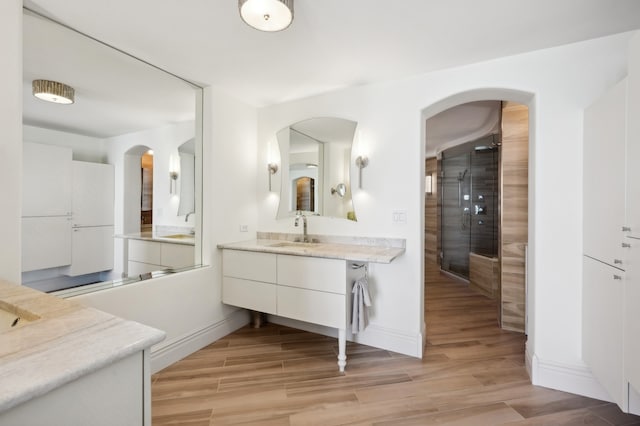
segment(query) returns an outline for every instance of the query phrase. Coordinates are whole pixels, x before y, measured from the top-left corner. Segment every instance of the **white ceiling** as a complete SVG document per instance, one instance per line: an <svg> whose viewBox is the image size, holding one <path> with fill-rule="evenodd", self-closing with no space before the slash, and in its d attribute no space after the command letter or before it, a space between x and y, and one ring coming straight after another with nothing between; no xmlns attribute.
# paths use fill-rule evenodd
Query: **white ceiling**
<svg viewBox="0 0 640 426"><path fill-rule="evenodd" d="M434 156L441 151L453 146L478 139L489 134L498 133L500 129L500 123L501 101L478 101L459 105L446 110L426 120L426 157Z"/></svg>
<svg viewBox="0 0 640 426"><path fill-rule="evenodd" d="M640 0L413 0L390 1L376 0L295 0L295 20L289 29L278 33L263 33L249 27L240 20L236 0L25 0L24 5L65 24L201 85L212 86L254 106L263 106L351 86L407 76L612 34L640 28Z"/></svg>

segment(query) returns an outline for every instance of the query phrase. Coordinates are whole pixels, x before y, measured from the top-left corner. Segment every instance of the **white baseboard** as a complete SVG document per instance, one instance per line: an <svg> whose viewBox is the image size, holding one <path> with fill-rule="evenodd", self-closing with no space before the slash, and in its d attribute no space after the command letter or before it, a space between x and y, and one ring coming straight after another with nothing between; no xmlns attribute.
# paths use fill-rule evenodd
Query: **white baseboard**
<svg viewBox="0 0 640 426"><path fill-rule="evenodd" d="M214 324L184 336L174 339L170 341L166 341L152 347L151 354L151 373L153 374L161 370L185 357L248 324L249 320L248 314L246 310L241 309L235 311L228 317Z"/></svg>
<svg viewBox="0 0 640 426"><path fill-rule="evenodd" d="M410 335L394 330L386 329L382 327L374 325L369 325L366 330L355 335L351 334L349 326L347 329L347 340L378 348L419 358L422 357L423 338L421 333L414 335ZM268 315L267 321L277 324L307 331L323 335L337 338L338 334L337 329L277 316L272 315Z"/></svg>
<svg viewBox="0 0 640 426"><path fill-rule="evenodd" d="M551 388L588 397L611 402L611 398L605 390L595 378L587 366L561 363L547 360L542 360L534 354L527 362L531 362L531 378L534 385Z"/></svg>

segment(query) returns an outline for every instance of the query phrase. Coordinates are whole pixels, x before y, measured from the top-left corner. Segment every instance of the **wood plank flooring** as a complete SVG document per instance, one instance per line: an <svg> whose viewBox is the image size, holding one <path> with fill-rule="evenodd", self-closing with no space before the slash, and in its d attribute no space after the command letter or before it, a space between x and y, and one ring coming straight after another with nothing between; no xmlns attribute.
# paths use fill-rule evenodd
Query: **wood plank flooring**
<svg viewBox="0 0 640 426"><path fill-rule="evenodd" d="M497 327L495 302L436 272L434 266L429 264L426 293L427 342L425 356L422 360L358 344L347 344L348 365L344 375L339 373L336 362L337 342L332 338L272 324L256 329L245 327L152 376L152 412L154 425L183 425L187 426L237 424L260 425L556 425L640 425L640 418L624 414L613 404L530 385L524 366L524 337L520 334L501 330Z"/></svg>

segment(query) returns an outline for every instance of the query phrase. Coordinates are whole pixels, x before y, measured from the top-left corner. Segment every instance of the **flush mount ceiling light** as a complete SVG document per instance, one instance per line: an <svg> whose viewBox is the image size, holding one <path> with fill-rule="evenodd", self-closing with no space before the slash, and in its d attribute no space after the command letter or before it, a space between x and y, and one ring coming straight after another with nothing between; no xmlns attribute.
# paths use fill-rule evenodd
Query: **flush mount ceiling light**
<svg viewBox="0 0 640 426"><path fill-rule="evenodd" d="M294 15L293 0L238 0L238 4L241 17L245 23L254 28L262 31L273 32L284 30L291 24Z"/></svg>
<svg viewBox="0 0 640 426"><path fill-rule="evenodd" d="M42 100L55 103L64 104L70 104L74 103L74 89L67 85L59 82L47 80L33 80L32 85L32 92L34 96Z"/></svg>

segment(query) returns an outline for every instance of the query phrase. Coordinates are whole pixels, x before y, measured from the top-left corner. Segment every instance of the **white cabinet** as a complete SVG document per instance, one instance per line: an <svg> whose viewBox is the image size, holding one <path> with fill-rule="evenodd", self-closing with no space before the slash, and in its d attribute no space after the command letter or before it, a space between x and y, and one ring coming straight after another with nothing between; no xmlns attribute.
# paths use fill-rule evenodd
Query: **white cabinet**
<svg viewBox="0 0 640 426"><path fill-rule="evenodd" d="M69 148L25 142L23 146L23 190L22 217L47 216L63 216L71 214L72 170L72 150Z"/></svg>
<svg viewBox="0 0 640 426"><path fill-rule="evenodd" d="M72 229L72 246L71 265L67 273L70 276L75 276L113 269L114 249L114 226L97 226L95 227L81 227Z"/></svg>
<svg viewBox="0 0 640 426"><path fill-rule="evenodd" d="M623 80L585 110L584 125L584 154L583 158L584 170L583 188L584 234L584 254L613 265L621 265L624 254L621 244L623 239L622 228L625 224L625 172L626 80Z"/></svg>
<svg viewBox="0 0 640 426"><path fill-rule="evenodd" d="M626 238L631 246L627 260L627 267L625 285L625 293L624 297L625 301L625 359L630 361L625 363L625 376L637 394L640 394L640 284L640 239Z"/></svg>
<svg viewBox="0 0 640 426"><path fill-rule="evenodd" d="M627 119L626 170L627 175L626 188L627 212L626 225L630 230L627 235L640 238L640 124L640 34L637 34L630 40L628 64L629 68L627 88L628 92L627 101ZM637 358L640 359L640 352ZM636 307L640 310L640 305Z"/></svg>
<svg viewBox="0 0 640 426"><path fill-rule="evenodd" d="M584 260L583 303L583 311L589 313L583 317L583 360L588 364L596 378L609 394L614 401L626 409L627 395L626 396L623 366L623 320L624 272L598 261L585 256Z"/></svg>
<svg viewBox="0 0 640 426"><path fill-rule="evenodd" d="M106 426L117 425L150 425L150 375L144 368L143 352L139 352L90 374L81 377L67 384L0 414L0 425L58 426L79 425Z"/></svg>
<svg viewBox="0 0 640 426"><path fill-rule="evenodd" d="M23 147L23 166L22 177L23 181L22 222L22 272L69 265L71 261L71 179L72 150L68 148L24 142Z"/></svg>
<svg viewBox="0 0 640 426"><path fill-rule="evenodd" d="M228 304L270 314L277 314L276 268L277 268L276 256L272 254L223 250L223 279L222 302Z"/></svg>
<svg viewBox="0 0 640 426"><path fill-rule="evenodd" d="M88 162L72 161L72 211L74 227L113 225L114 221L114 165Z"/></svg>
<svg viewBox="0 0 640 426"><path fill-rule="evenodd" d="M640 414L640 304L640 239L630 237L640 237L640 124L640 34L636 34L631 40L629 52L629 70L627 78L612 88L585 111L584 138L584 231L583 308L583 358L598 380L622 410Z"/></svg>
<svg viewBox="0 0 640 426"><path fill-rule="evenodd" d="M345 350L348 300L347 284L346 261L331 259L263 253L224 249L223 254L223 278L222 301L228 304L293 319L338 329L339 339L338 363L340 371L344 371L346 360Z"/></svg>
<svg viewBox="0 0 640 426"><path fill-rule="evenodd" d="M171 268L182 268L195 265L195 252L194 245L146 240L128 239L128 265L127 272L128 276L134 276L164 269Z"/></svg>
<svg viewBox="0 0 640 426"><path fill-rule="evenodd" d="M54 216L50 217L22 217L22 270L23 272L69 265L71 262L71 217L67 216Z"/></svg>

